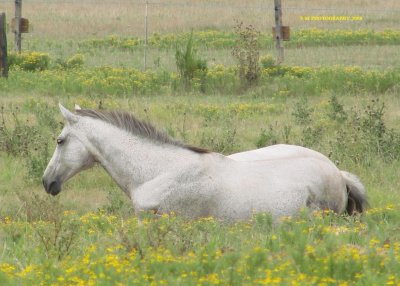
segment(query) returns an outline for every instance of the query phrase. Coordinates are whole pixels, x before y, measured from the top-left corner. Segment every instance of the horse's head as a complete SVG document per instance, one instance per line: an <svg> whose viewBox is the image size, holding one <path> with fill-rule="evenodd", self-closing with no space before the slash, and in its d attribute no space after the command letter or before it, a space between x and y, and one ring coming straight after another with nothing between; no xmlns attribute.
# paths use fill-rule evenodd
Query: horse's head
<svg viewBox="0 0 400 286"><path fill-rule="evenodd" d="M43 185L47 193L53 195L57 195L61 190L62 184L74 175L81 171L90 167L95 163L93 156L85 146L80 135L76 127L80 121L81 117L69 111L61 105L59 105L62 114L66 122L66 123L61 133L57 139L57 145L54 153L43 175Z"/></svg>

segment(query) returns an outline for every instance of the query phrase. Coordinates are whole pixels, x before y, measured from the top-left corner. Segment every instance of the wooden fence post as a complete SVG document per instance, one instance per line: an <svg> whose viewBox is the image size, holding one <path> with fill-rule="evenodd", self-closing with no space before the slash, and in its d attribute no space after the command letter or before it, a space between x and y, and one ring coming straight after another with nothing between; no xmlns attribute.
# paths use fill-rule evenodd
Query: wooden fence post
<svg viewBox="0 0 400 286"><path fill-rule="evenodd" d="M147 66L147 55L148 37L148 1L146 0L145 5L145 32L144 30L145 34L144 49L144 69L146 72Z"/></svg>
<svg viewBox="0 0 400 286"><path fill-rule="evenodd" d="M14 30L15 36L15 45L14 49L15 51L20 53L21 51L21 27L22 7L22 0L15 0L15 32Z"/></svg>
<svg viewBox="0 0 400 286"><path fill-rule="evenodd" d="M5 13L0 13L0 68L1 76L7 78L8 78L8 72L7 53L7 48L6 27L6 18Z"/></svg>
<svg viewBox="0 0 400 286"><path fill-rule="evenodd" d="M282 63L284 59L283 39L282 26L282 11L281 0L274 0L275 14L275 24L276 38L277 60L278 64Z"/></svg>

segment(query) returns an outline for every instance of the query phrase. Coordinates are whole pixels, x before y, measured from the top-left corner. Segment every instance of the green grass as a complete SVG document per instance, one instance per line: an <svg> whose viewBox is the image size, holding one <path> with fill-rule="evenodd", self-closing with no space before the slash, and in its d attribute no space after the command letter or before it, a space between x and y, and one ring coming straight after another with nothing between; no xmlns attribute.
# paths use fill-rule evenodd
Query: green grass
<svg viewBox="0 0 400 286"><path fill-rule="evenodd" d="M43 54L27 54L27 60L15 65L15 69L11 71L8 80L0 79L0 86L3 92L13 91L59 95L70 95L85 94L92 97L105 96L121 96L140 95L169 94L179 93L183 91L201 92L208 94L233 94L242 92L242 85L239 78L237 68L218 65L211 66L200 76L195 76L187 89L187 85L183 86L181 79L175 72L149 70L144 72L136 69L128 68L99 67L95 68L64 68L60 66L40 71L32 72L31 69L42 69L43 63ZM318 95L325 92L332 92L337 94L348 93L356 94L360 92L383 94L397 89L400 81L400 72L398 68L385 70L365 69L357 67L343 66L321 67L272 66L261 69L261 77L256 88L251 90L260 97L300 95Z"/></svg>
<svg viewBox="0 0 400 286"><path fill-rule="evenodd" d="M80 284L91 285L141 285L145 284L164 285L272 285L322 285L383 284L398 283L400 246L396 222L399 218L398 204L372 209L361 218L341 217L328 212L304 213L297 219L287 219L278 226L272 226L270 216L256 215L252 221L233 224L225 224L207 218L191 222L171 215L158 218L147 217L139 226L135 218L122 218L102 212L92 212L81 216L68 210L57 214L56 203L50 200L41 202L46 204L52 216L39 221L25 222L6 217L0 222L0 234L5 236L5 244L14 246L2 249L3 258L0 264L0 272L7 285L33 284L56 285Z"/></svg>
<svg viewBox="0 0 400 286"><path fill-rule="evenodd" d="M34 155L22 156L8 156L2 151L0 158L1 173L0 214L0 281L6 285L66 285L70 284L103 285L173 284L178 285L252 285L256 284L299 285L321 284L336 285L362 285L399 283L399 265L400 245L398 231L400 188L397 178L398 158L380 154L365 135L374 125L364 126L367 110L378 110L382 101L386 104L383 120L388 130L400 127L396 115L400 104L395 93L380 95L380 102L371 102L378 96L366 94L338 96L338 100L348 118L342 123L330 118L333 108L330 94L308 97L307 104L311 113L304 112L298 98L291 96L259 97L250 92L242 95L206 95L197 93L174 95L89 98L83 95L35 97L35 92L15 97L1 97L5 121L9 129L13 128L12 112L17 112L19 119L46 134L39 142L49 142L51 151L59 128L51 129L52 120L39 121L46 113L57 122L61 120L57 107L58 100L71 108L75 102L85 107L96 108L100 103L104 108L128 110L190 143L226 153L255 148L262 134L268 134L263 144L270 144L272 139L284 142L284 127L291 128L288 137L289 143L302 144L331 155L341 168L359 175L367 189L371 205L369 211L360 217L350 218L328 213L303 214L274 226L267 215L257 215L252 221L229 224L208 219L189 221L173 216L154 218L150 216L139 225L128 200L102 169L96 168L76 176L70 180L57 198L47 197L40 184L40 174L33 178L26 167ZM300 116L312 119L308 125L296 123ZM393 145L381 145L391 151ZM394 149L392 156L400 153ZM338 138L346 140L335 143Z"/></svg>
<svg viewBox="0 0 400 286"><path fill-rule="evenodd" d="M399 43L398 31L386 32L372 28L362 31L332 30L324 32L317 30L294 31L292 41L285 43L285 66L263 66L261 79L256 86L244 90L240 84L231 50L235 35L220 28L203 31L204 23L194 33L195 47L200 58L207 59L208 69L204 82L195 77L190 88L183 87L177 74L174 55L176 43L184 46L187 34L161 34L150 39L148 70L143 72L143 48L141 39L125 36L88 36L83 31L73 40L61 40L55 35L26 35L23 48L43 54L26 54L16 60L8 80L0 79L0 211L0 285L10 285L227 285L396 285L400 283L400 241L398 223L400 216L400 183L398 179L400 152L399 90L400 74L397 52ZM41 185L41 176L55 145L55 139L61 129L61 118L56 105L60 102L72 109L74 102L86 108L122 109L153 123L175 137L189 143L227 154L279 143L300 144L327 154L342 169L357 174L366 187L371 207L366 214L352 218L324 212L306 213L273 226L268 215L261 214L246 222L226 223L207 218L191 221L173 215L155 218L148 214L140 226L129 200L101 168L95 168L78 175L65 184L63 192L56 198L47 197ZM274 54L271 37L264 33L262 55ZM87 19L78 15L67 19L84 23ZM369 23L351 23L369 27L378 19L369 19ZM119 20L133 19L124 13ZM389 19L393 25L399 20Z"/></svg>
<svg viewBox="0 0 400 286"><path fill-rule="evenodd" d="M286 61L289 65L310 66L328 66L334 64L340 64L348 66L357 66L382 69L398 66L397 47L400 38L397 30L389 30L385 32L375 32L371 30L360 31L340 30L329 31L310 29L292 32L292 39L284 43ZM114 35L105 37L81 40L72 40L56 41L52 39L45 40L33 38L26 39L24 49L28 51L41 51L49 54L53 61L65 60L78 53L84 55L87 67L99 66L130 67L143 70L144 65L144 56L143 39L123 37ZM211 64L222 64L227 66L236 65L231 53L236 37L234 33L223 31L207 30L193 32L194 47L198 49L199 54ZM174 54L176 46L184 46L190 33L153 35L149 40L147 67L153 70L161 70L176 71ZM264 33L260 38L262 54L275 54L274 44L270 35Z"/></svg>

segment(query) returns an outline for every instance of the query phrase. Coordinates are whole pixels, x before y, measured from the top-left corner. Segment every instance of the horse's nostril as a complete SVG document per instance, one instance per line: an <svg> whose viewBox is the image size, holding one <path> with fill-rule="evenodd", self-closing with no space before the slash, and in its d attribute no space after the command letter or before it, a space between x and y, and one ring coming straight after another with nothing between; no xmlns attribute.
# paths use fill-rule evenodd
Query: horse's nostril
<svg viewBox="0 0 400 286"><path fill-rule="evenodd" d="M60 185L58 181L54 181L49 184L48 189L46 189L47 193L48 193L54 196L58 194L61 190L61 189Z"/></svg>

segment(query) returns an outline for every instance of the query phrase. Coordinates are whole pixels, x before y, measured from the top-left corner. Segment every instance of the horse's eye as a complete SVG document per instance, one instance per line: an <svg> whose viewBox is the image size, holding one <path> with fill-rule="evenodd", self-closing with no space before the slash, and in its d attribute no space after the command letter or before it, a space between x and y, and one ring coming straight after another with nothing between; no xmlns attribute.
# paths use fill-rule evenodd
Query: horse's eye
<svg viewBox="0 0 400 286"><path fill-rule="evenodd" d="M64 140L59 138L57 140L57 144L60 145L64 142Z"/></svg>

